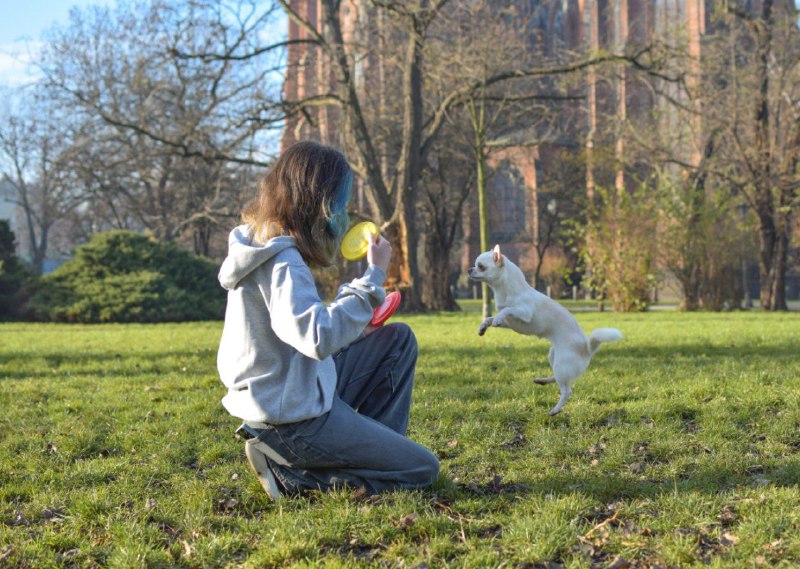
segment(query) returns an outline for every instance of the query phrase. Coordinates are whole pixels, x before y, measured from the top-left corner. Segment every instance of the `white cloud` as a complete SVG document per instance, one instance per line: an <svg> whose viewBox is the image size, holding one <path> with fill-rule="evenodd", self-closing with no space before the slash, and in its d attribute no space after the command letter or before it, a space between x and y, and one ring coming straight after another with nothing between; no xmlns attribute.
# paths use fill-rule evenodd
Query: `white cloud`
<svg viewBox="0 0 800 569"><path fill-rule="evenodd" d="M0 45L0 86L18 86L27 83L36 79L38 74L31 63L41 45L39 42L29 41L27 42L17 42Z"/></svg>

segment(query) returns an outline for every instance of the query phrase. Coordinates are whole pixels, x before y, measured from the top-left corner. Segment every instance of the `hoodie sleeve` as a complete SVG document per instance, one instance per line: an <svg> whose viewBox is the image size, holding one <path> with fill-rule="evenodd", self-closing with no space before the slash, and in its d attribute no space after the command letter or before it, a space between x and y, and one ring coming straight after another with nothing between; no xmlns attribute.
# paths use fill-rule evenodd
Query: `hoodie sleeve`
<svg viewBox="0 0 800 569"><path fill-rule="evenodd" d="M289 262L276 264L273 269L268 294L264 294L270 312L272 329L279 338L305 355L318 360L322 360L353 342L361 333L371 318L374 308L382 303L386 294L381 285L386 276L383 270L371 265L364 276L340 287L337 297L327 305L322 302L317 292L312 274L305 264Z"/></svg>

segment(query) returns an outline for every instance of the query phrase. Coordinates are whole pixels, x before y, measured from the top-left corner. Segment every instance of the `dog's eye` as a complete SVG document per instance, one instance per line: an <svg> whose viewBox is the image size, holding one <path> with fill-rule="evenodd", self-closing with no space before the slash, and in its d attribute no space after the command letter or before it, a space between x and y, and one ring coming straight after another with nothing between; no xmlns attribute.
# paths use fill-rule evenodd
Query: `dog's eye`
<svg viewBox="0 0 800 569"><path fill-rule="evenodd" d="M478 264L477 267L480 271L484 271L485 270L485 266L481 264Z"/></svg>

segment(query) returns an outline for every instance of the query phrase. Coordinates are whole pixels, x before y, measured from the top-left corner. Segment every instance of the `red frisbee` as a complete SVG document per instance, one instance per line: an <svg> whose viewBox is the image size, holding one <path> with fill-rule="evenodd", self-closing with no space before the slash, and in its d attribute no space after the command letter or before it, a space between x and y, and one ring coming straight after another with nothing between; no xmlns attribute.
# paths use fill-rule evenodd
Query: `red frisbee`
<svg viewBox="0 0 800 569"><path fill-rule="evenodd" d="M382 326L393 314L399 306L401 299L401 294L395 290L387 295L384 302L374 310L373 316L370 322L370 326L377 327Z"/></svg>

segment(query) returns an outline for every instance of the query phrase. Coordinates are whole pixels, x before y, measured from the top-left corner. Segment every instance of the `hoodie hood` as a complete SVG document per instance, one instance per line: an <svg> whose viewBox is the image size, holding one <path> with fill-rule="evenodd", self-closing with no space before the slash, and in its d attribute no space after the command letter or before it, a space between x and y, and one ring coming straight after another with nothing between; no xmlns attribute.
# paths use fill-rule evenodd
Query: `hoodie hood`
<svg viewBox="0 0 800 569"><path fill-rule="evenodd" d="M253 234L249 225L241 225L233 230L230 234L228 242L228 255L223 262L218 276L220 284L227 290L235 289L239 282L254 270L285 249L296 246L295 238L287 236L281 236L271 239L264 245L255 244L252 239Z"/></svg>

